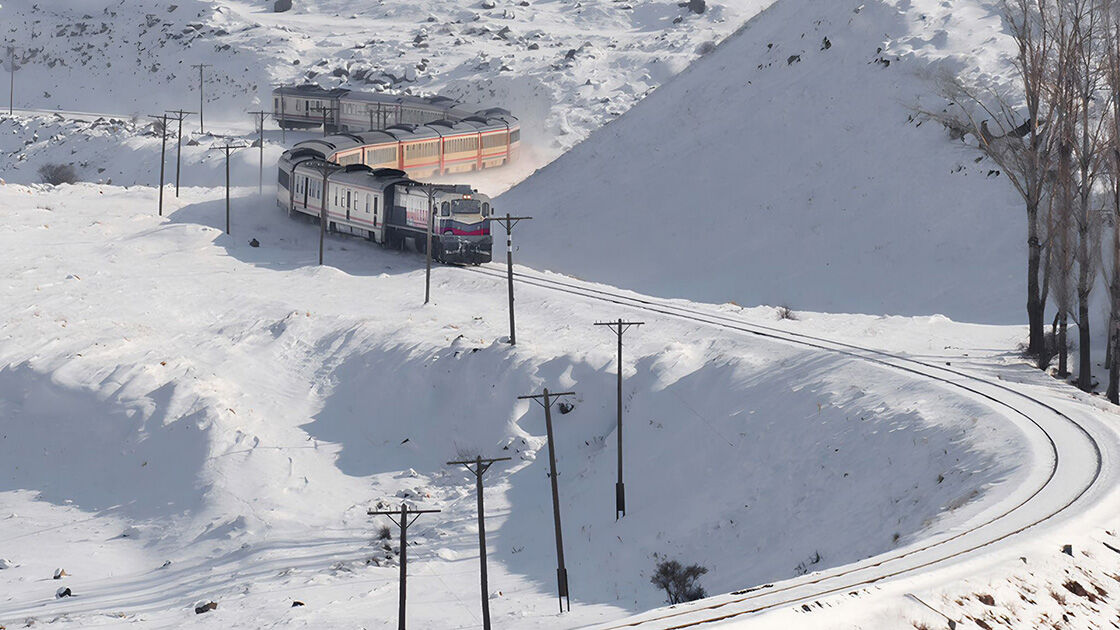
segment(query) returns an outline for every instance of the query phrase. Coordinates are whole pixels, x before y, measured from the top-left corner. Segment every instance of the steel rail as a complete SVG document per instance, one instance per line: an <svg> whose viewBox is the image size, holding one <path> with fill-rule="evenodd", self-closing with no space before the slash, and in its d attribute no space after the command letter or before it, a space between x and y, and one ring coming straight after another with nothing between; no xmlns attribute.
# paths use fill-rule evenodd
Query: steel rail
<svg viewBox="0 0 1120 630"><path fill-rule="evenodd" d="M748 322L724 315L671 304L655 299L628 296L623 294L515 271L515 280L531 286L567 293L635 309L740 332L787 343L840 354L920 376L964 390L993 402L1023 417L1039 429L1049 442L1052 458L1046 481L1029 496L1003 513L947 538L938 539L922 547L907 549L900 553L886 554L872 562L856 562L837 573L830 573L775 589L763 587L734 592L732 598L652 617L596 627L606 630L657 624L708 611L719 611L718 615L697 620L681 620L684 624L660 626L661 630L673 630L722 621L837 593L930 567L994 544L1040 524L1064 512L1088 492L1100 477L1104 465L1100 445L1088 430L1068 416L1047 403L1002 384L993 382L971 374L884 351ZM1022 410L1001 399L951 379L927 373L921 369L937 371L1003 391L1042 407L1070 424L1087 439L1093 448L1095 460L1094 473L1073 498L1057 509L1019 528L966 548L917 565L804 595L743 610L721 611L717 609L832 580L887 564L941 546L988 527L1006 518L1036 498L1052 481L1058 469L1060 455L1054 439L1039 422ZM505 273L485 267L464 269L503 280Z"/></svg>

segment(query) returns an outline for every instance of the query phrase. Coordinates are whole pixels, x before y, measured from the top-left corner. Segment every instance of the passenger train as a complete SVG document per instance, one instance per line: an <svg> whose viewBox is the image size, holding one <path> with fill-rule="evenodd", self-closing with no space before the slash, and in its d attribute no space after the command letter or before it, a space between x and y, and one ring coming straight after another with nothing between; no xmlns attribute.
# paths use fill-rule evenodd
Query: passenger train
<svg viewBox="0 0 1120 630"><path fill-rule="evenodd" d="M491 199L465 185L431 185L414 181L402 170L390 168L373 168L361 164L339 165L323 160L319 154L308 149L298 149L284 153L279 162L278 204L290 213L304 214L321 220L325 215L329 231L355 234L388 247L403 247L407 238L417 251L426 252L429 221L431 221L433 259L444 263L477 264L491 261L492 240L490 232Z"/></svg>
<svg viewBox="0 0 1120 630"><path fill-rule="evenodd" d="M343 165L362 164L375 169L386 168L401 170L416 178L467 172L504 165L516 158L520 147L520 122L509 112L499 107L473 111L445 97L422 98L413 96L355 92L343 89L326 90L313 84L293 87L280 87L273 91L274 118L284 128L307 128L323 125L325 133L335 134L298 143L292 150L311 149L324 159Z"/></svg>

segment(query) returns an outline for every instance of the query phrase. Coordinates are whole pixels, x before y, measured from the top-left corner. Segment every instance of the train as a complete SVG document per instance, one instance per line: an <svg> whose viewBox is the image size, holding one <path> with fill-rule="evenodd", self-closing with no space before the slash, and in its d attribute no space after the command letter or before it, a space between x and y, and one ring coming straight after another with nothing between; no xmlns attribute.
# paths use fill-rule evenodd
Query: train
<svg viewBox="0 0 1120 630"><path fill-rule="evenodd" d="M516 159L520 149L520 122L511 112L495 107L474 111L447 97L422 97L359 92L338 88L329 90L315 85L281 86L273 90L273 118L284 128L309 128L323 126L325 137L299 142L292 150L314 150L324 159L345 166L360 164L376 169L387 168L403 171L413 177L425 177L468 172L505 165Z"/></svg>
<svg viewBox="0 0 1120 630"><path fill-rule="evenodd" d="M490 227L492 210L491 198L463 184L426 184L413 180L404 170L360 164L340 164L326 160L316 151L305 148L285 152L279 160L277 204L290 214L302 214L327 223L327 230L360 236L386 247L403 248L410 242L416 251L426 252L430 228L433 259L444 263L478 265L492 259L492 242Z"/></svg>

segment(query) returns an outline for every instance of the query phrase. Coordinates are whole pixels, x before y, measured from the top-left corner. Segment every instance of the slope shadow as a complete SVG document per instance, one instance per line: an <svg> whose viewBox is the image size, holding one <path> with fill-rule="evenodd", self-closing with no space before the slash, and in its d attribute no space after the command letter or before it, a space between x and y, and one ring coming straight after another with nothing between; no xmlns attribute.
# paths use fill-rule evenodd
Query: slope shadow
<svg viewBox="0 0 1120 630"><path fill-rule="evenodd" d="M72 502L84 510L118 512L136 518L150 518L194 511L200 504L203 492L198 477L208 452L207 436L196 428L199 413L169 419L165 413L174 391L168 384L146 395L154 411L147 413L139 404L131 406L111 398L105 399L90 391L65 388L25 365L0 370L0 461L5 462L0 478L0 491L23 489L39 492L39 498L59 505Z"/></svg>
<svg viewBox="0 0 1120 630"><path fill-rule="evenodd" d="M232 197L230 203L230 234L226 234L226 203L224 197L188 204L170 213L168 218L171 223L207 226L218 231L213 242L237 260L263 268L285 271L318 265L319 227L316 221L298 213L292 216L276 205L275 199L266 192L263 196L255 194ZM324 240L324 264L351 275L362 276L409 273L424 269L425 258L414 251L389 250L358 236L327 233ZM260 244L257 248L249 244L254 239Z"/></svg>

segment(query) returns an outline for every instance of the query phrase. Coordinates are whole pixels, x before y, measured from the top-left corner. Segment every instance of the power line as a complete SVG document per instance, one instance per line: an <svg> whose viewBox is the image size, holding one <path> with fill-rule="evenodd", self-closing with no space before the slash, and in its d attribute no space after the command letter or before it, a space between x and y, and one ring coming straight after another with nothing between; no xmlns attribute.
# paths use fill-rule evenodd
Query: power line
<svg viewBox="0 0 1120 630"><path fill-rule="evenodd" d="M182 121L187 115L192 115L196 112L188 112L180 109L178 110L168 110L168 113L176 114L178 124L177 137L177 144L176 183L176 197L179 197L180 181L181 151Z"/></svg>
<svg viewBox="0 0 1120 630"><path fill-rule="evenodd" d="M567 599L567 608L570 612L570 600L567 575L564 559L562 533L555 454L554 437L551 416L551 408L558 397L576 394L573 392L552 393L546 387L541 394L518 396L519 400L530 399L535 401L544 408L548 446L553 509L557 560L558 599L560 604L560 612L564 613L564 599Z"/></svg>
<svg viewBox="0 0 1120 630"><path fill-rule="evenodd" d="M228 144L223 146L213 147L210 150L223 150L225 154L225 172L226 176L225 181L226 217L226 234L231 234L230 217L230 166L229 164L231 151L246 147L248 145L232 145Z"/></svg>
<svg viewBox="0 0 1120 630"><path fill-rule="evenodd" d="M525 220L532 220L532 217L524 216L518 217L514 217L507 213L505 217L496 217L492 219L499 222L505 229L507 233L507 280L509 311L510 329L510 345L516 345L513 279L512 262L512 231L514 226L519 222Z"/></svg>
<svg viewBox="0 0 1120 630"><path fill-rule="evenodd" d="M623 434L622 413L623 409L622 400L623 366L623 336L626 331L633 327L644 325L644 322L630 322L620 319L615 322L596 322L595 326L608 326L617 336L618 360L617 367L617 454L618 480L616 484L616 520L618 520L620 512L624 517L626 512L625 503L625 488L623 480Z"/></svg>
<svg viewBox="0 0 1120 630"><path fill-rule="evenodd" d="M476 482L480 559L480 583L484 630L490 630L491 626L489 603L489 596L487 566L487 553L485 535L485 517L483 495L483 476L493 463L500 461L510 461L510 457L482 459L479 455L473 460L447 462L447 465L463 465L475 476Z"/></svg>
<svg viewBox="0 0 1120 630"><path fill-rule="evenodd" d="M211 64L199 63L201 64L194 64L191 66L199 69L200 108L199 112L200 122L200 133L205 133L204 126L203 112L204 106L204 67L211 67Z"/></svg>
<svg viewBox="0 0 1120 630"><path fill-rule="evenodd" d="M399 590L398 630L405 630L406 626L407 571L407 530L422 514L437 513L441 510L409 510L407 503L402 503L399 511L381 511L371 509L367 510L367 515L385 515L400 528L400 567ZM398 519L394 519L394 515L398 515Z"/></svg>
<svg viewBox="0 0 1120 630"><path fill-rule="evenodd" d="M159 200L158 212L159 216L163 217L163 197L164 187L165 161L168 115L165 113L159 116L151 115L149 117L159 121L161 134L161 154L160 173L159 192L158 196Z"/></svg>

